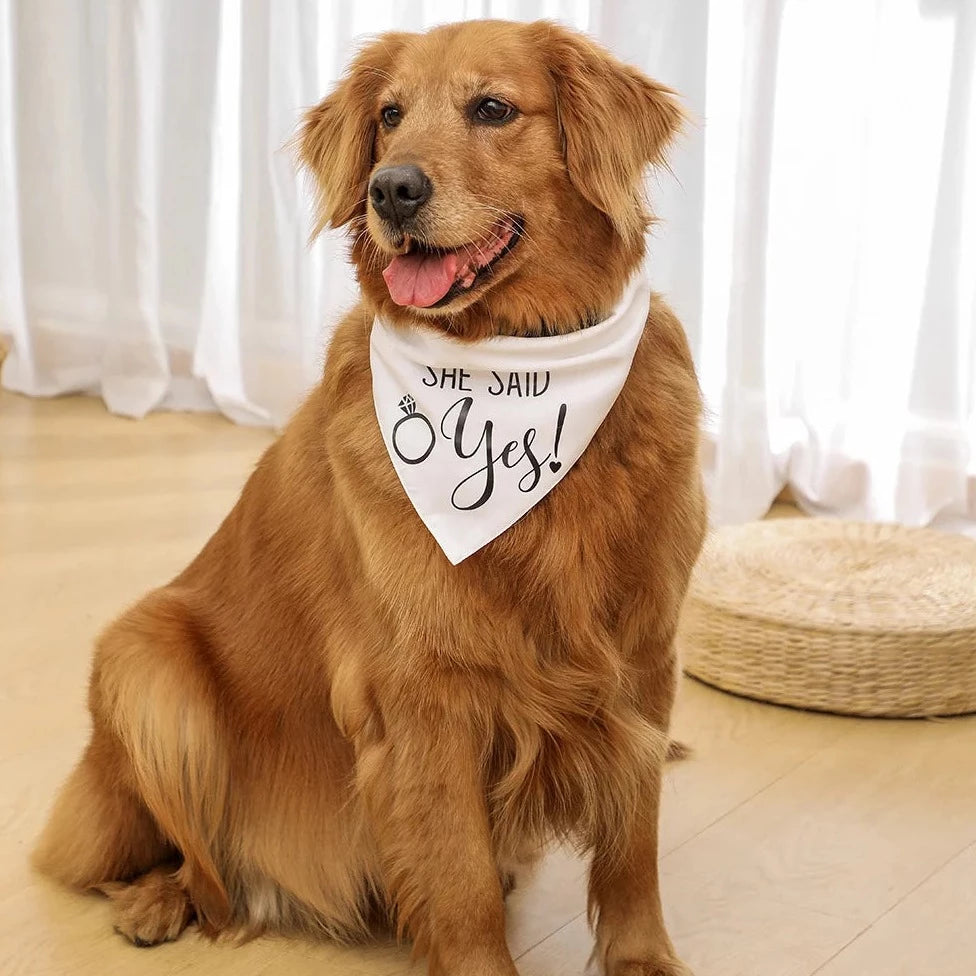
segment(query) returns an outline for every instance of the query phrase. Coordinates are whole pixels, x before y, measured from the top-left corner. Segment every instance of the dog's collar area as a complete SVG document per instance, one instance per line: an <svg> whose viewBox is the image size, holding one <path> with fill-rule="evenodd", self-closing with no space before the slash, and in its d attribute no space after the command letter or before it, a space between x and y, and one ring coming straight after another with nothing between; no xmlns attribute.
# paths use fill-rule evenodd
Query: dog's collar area
<svg viewBox="0 0 976 976"><path fill-rule="evenodd" d="M535 326L524 330L519 334L526 338L553 338L589 329L603 321L608 316L588 310L574 325L567 325L542 320Z"/></svg>

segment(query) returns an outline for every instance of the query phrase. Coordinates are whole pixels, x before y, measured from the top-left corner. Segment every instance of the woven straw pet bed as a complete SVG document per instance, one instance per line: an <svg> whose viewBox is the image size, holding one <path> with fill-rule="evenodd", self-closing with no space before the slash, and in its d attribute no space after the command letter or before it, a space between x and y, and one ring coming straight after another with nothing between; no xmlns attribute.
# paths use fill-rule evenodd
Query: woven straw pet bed
<svg viewBox="0 0 976 976"><path fill-rule="evenodd" d="M776 703L851 715L918 717L976 712L976 541L931 530L830 520L797 518L766 521L721 529L713 534L694 573L681 624L680 639L686 672L705 682L731 692Z"/></svg>

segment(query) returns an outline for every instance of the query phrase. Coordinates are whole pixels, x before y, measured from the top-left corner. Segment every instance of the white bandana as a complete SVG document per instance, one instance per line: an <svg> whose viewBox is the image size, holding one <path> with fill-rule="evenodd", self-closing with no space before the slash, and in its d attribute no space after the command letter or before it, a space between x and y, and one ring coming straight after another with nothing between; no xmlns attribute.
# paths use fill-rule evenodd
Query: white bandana
<svg viewBox="0 0 976 976"><path fill-rule="evenodd" d="M539 338L497 337L466 344L434 330L396 328L376 317L371 334L371 364L374 405L382 436L395 469L412 505L453 565L460 562L506 530L556 486L582 454L622 390L647 319L651 289L643 274L630 281L611 316L595 326L565 335Z"/></svg>

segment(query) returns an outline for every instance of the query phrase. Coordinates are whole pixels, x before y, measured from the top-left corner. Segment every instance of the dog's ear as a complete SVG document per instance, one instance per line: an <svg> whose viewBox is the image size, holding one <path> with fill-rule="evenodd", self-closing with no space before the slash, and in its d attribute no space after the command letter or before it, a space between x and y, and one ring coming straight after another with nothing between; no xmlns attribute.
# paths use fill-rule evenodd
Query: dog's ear
<svg viewBox="0 0 976 976"><path fill-rule="evenodd" d="M644 205L643 176L646 166L664 164L666 151L685 119L676 99L676 93L617 59L588 38L551 23L536 24L541 49L545 52L554 89L565 160L571 181L588 201L607 215L619 233L629 241L644 233L650 219Z"/></svg>
<svg viewBox="0 0 976 976"><path fill-rule="evenodd" d="M388 32L361 50L332 94L306 112L294 143L300 165L313 174L316 190L316 222L312 236L317 236L326 226L341 227L365 210L367 183L373 164L380 91L389 78L389 68L406 35Z"/></svg>

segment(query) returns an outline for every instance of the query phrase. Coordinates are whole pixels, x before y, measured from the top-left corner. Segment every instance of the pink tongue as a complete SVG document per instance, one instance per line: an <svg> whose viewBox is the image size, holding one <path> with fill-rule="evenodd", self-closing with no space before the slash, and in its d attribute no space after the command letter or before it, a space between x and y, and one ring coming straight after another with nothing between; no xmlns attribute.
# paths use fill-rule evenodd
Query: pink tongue
<svg viewBox="0 0 976 976"><path fill-rule="evenodd" d="M444 297L455 282L459 264L457 253L448 252L443 254L413 254L398 256L387 266L383 273L391 298L400 306L430 307Z"/></svg>

